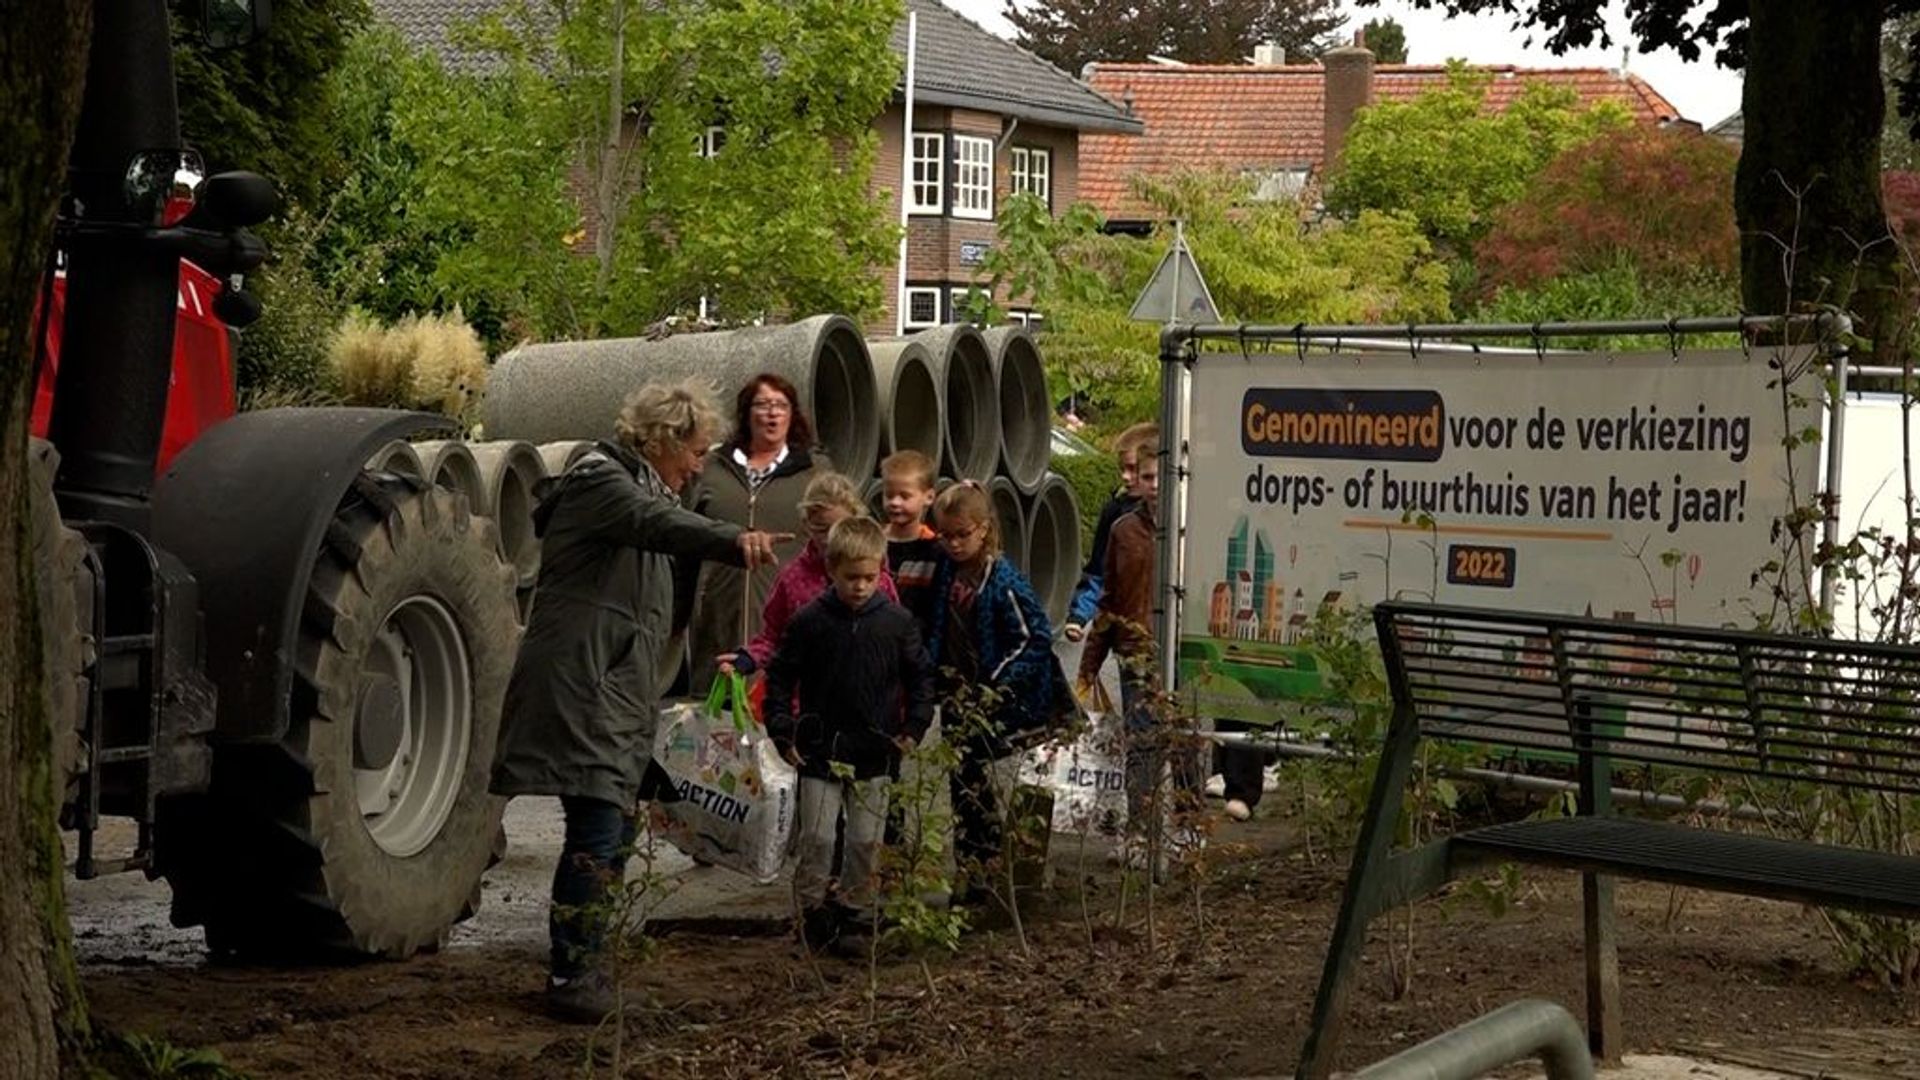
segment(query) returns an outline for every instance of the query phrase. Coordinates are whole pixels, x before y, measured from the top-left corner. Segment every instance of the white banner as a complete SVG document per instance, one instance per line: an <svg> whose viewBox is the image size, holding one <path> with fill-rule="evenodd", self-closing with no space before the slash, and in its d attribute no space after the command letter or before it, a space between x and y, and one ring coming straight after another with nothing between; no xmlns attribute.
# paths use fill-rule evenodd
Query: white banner
<svg viewBox="0 0 1920 1080"><path fill-rule="evenodd" d="M1441 354L1233 358L1208 356L1192 371L1191 457L1183 639L1244 643L1232 650L1256 665L1248 645L1289 646L1321 605L1398 598L1672 623L1744 623L1763 599L1751 579L1777 552L1770 529L1789 506L1787 433L1818 429L1822 400L1796 403L1789 418L1769 352L1713 352L1564 356ZM1800 501L1810 502L1819 483L1819 447L1810 440L1792 453ZM1796 393L1824 399L1816 378L1806 378Z"/></svg>

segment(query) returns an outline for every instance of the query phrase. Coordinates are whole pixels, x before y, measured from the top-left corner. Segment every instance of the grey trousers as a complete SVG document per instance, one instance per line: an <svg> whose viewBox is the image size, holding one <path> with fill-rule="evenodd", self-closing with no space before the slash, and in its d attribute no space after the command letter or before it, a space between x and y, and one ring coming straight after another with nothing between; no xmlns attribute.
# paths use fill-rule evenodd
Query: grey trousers
<svg viewBox="0 0 1920 1080"><path fill-rule="evenodd" d="M804 777L799 778L797 835L798 857L794 873L794 886L801 905L818 906L826 901L830 882L835 879L833 863L838 820L844 811L846 821L842 846L842 864L837 878L839 903L860 912L870 913L875 898L881 851L887 814L889 777L883 776L858 782Z"/></svg>

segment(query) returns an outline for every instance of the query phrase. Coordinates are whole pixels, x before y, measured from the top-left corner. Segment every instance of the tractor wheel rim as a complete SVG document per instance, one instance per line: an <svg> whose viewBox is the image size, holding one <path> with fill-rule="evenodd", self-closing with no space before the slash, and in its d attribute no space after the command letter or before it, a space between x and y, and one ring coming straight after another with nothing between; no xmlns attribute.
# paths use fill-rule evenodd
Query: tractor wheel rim
<svg viewBox="0 0 1920 1080"><path fill-rule="evenodd" d="M441 830L457 800L466 771L473 724L469 658L458 621L440 600L414 595L396 606L386 619L366 660L366 672L393 678L400 688L401 732L398 750L382 768L354 769L355 790L366 828L378 847L397 857L409 857L426 848Z"/></svg>

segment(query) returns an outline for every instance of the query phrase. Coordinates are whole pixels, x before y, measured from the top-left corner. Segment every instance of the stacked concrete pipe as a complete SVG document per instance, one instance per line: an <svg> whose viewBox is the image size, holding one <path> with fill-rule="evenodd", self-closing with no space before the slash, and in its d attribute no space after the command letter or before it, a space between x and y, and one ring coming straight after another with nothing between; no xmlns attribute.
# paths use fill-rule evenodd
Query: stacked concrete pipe
<svg viewBox="0 0 1920 1080"><path fill-rule="evenodd" d="M617 339L522 346L501 358L492 369L484 409L484 429L490 437L542 442L610 437L621 401L644 384L694 379L714 387L729 414L734 393L760 372L778 373L795 384L821 447L837 469L855 477L870 474L878 457L880 422L873 367L864 341L853 323L841 315L820 315L793 324L680 335L657 340Z"/></svg>
<svg viewBox="0 0 1920 1080"><path fill-rule="evenodd" d="M424 482L427 478L425 466L413 445L402 440L394 440L384 445L369 458L365 466L368 471L385 472L408 477Z"/></svg>
<svg viewBox="0 0 1920 1080"><path fill-rule="evenodd" d="M1034 493L1024 502L1026 533L1026 573L1051 622L1058 626L1065 617L1081 566L1080 511L1072 486L1055 473L1047 472Z"/></svg>
<svg viewBox="0 0 1920 1080"><path fill-rule="evenodd" d="M469 447L465 442L454 440L437 440L413 444L422 465L424 477L430 484L465 496L469 507L473 512L489 517L484 504L485 492L480 470Z"/></svg>
<svg viewBox="0 0 1920 1080"><path fill-rule="evenodd" d="M991 350L981 332L968 324L950 324L917 333L913 339L925 349L942 394L944 421L944 472L959 479L970 479L985 483L994 475L999 460L1000 420L997 391L994 381Z"/></svg>
<svg viewBox="0 0 1920 1080"><path fill-rule="evenodd" d="M538 446L537 453L542 463L545 475L558 476L566 472L576 461L594 448L594 444L591 440L573 439L548 442Z"/></svg>
<svg viewBox="0 0 1920 1080"><path fill-rule="evenodd" d="M514 566L521 587L531 586L536 579L539 565L540 545L534 531L532 516L536 487L547 473L538 451L531 444L515 441L497 440L471 444L470 450L482 481L483 511L497 523L500 553Z"/></svg>
<svg viewBox="0 0 1920 1080"><path fill-rule="evenodd" d="M1008 326L987 330L983 337L991 351L1000 424L999 459L1001 472L1010 478L1023 494L1031 495L1039 489L1051 459L1051 413L1044 369L1034 339L1024 327Z"/></svg>
<svg viewBox="0 0 1920 1080"><path fill-rule="evenodd" d="M1003 556L1011 560L1015 567L1026 573L1028 565L1026 516L1018 489L1011 480L1003 476L994 476L986 485L992 511L998 527Z"/></svg>
<svg viewBox="0 0 1920 1080"><path fill-rule="evenodd" d="M883 455L910 448L926 455L933 464L937 474L943 460L945 444L944 386L936 373L924 342L914 338L871 341L868 345L874 370L879 398L881 449Z"/></svg>

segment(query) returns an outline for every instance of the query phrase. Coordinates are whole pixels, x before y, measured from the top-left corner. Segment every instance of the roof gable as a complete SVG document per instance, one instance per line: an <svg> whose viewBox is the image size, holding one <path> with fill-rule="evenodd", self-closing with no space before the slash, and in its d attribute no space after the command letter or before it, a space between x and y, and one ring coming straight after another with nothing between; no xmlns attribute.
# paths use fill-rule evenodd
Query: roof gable
<svg viewBox="0 0 1920 1080"><path fill-rule="evenodd" d="M984 29L937 0L907 0L907 9L918 14L918 53L915 75L917 101L976 109L1082 130L1134 133L1142 131L1141 123L1095 89L1034 54ZM891 43L896 55L906 55L906 21L894 26Z"/></svg>
<svg viewBox="0 0 1920 1080"><path fill-rule="evenodd" d="M1080 193L1110 217L1139 216L1145 211L1129 198L1128 179L1137 172L1156 176L1204 163L1244 170L1320 169L1324 158L1325 69L1317 64L1278 66L1225 65L1095 64L1088 81L1093 88L1128 105L1145 126L1144 134L1133 139L1091 134L1081 139ZM1530 85L1560 86L1573 91L1584 105L1613 101L1625 106L1639 123L1657 124L1678 117L1678 110L1639 76L1598 68L1531 68L1497 65L1469 67L1470 71L1491 76L1485 100L1494 111L1506 108ZM1374 100L1406 101L1447 85L1449 68L1431 65L1377 65L1373 77Z"/></svg>

